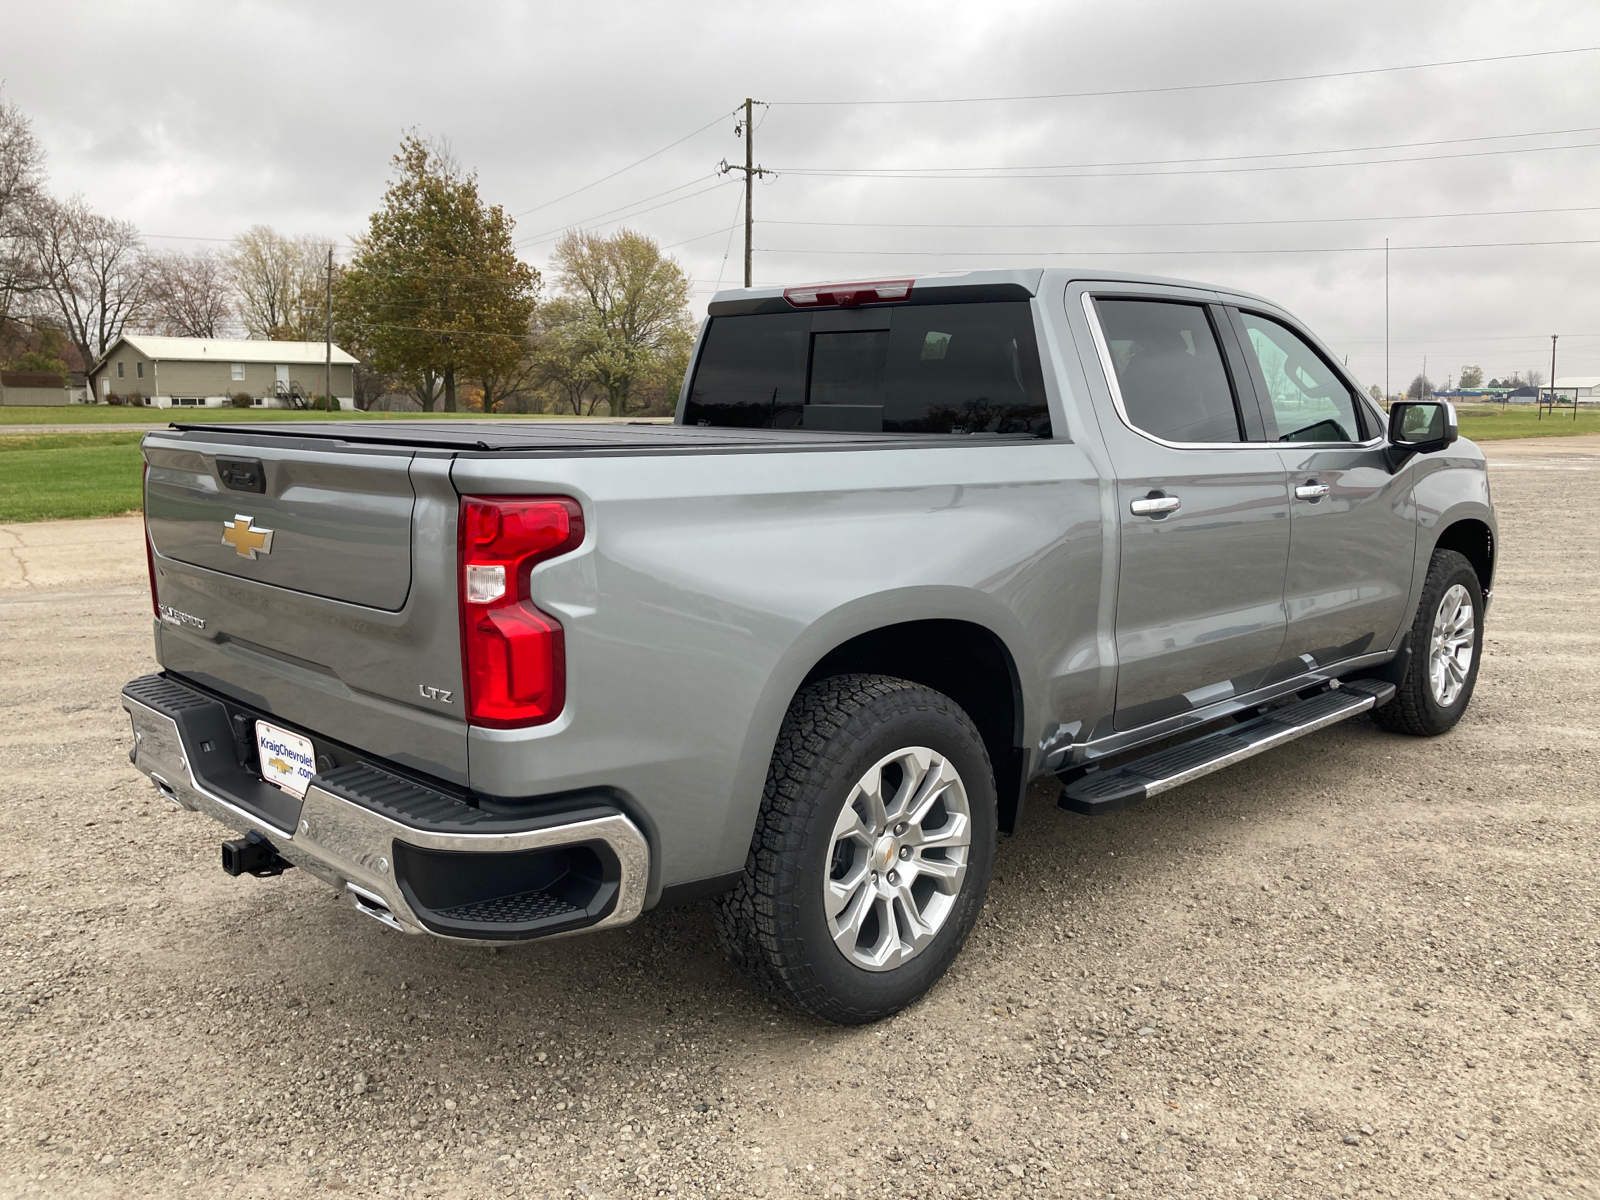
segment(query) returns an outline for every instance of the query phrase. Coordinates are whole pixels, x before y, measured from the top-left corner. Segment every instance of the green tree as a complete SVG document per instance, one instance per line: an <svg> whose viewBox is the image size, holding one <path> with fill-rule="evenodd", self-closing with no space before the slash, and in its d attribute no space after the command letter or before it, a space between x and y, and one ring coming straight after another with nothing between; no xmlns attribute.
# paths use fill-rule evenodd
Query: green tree
<svg viewBox="0 0 1600 1200"><path fill-rule="evenodd" d="M1483 385L1483 373L1481 367L1473 365L1462 365L1460 372L1458 386L1463 389L1477 389Z"/></svg>
<svg viewBox="0 0 1600 1200"><path fill-rule="evenodd" d="M1424 398L1435 390L1433 382L1424 375L1420 374L1413 379L1407 389L1406 396L1413 400L1420 400Z"/></svg>
<svg viewBox="0 0 1600 1200"><path fill-rule="evenodd" d="M67 338L57 329L49 325L41 325L37 331L36 346L23 351L5 365L7 370L52 372L65 376L69 371L66 355L70 345Z"/></svg>
<svg viewBox="0 0 1600 1200"><path fill-rule="evenodd" d="M457 380L497 378L512 371L525 354L540 281L538 272L517 258L512 242L513 222L499 206L486 206L480 198L475 174L463 174L448 152L413 133L406 136L393 160L397 172L337 286L341 326L358 331L377 371L402 378L428 412L441 397L446 411L457 411Z"/></svg>
<svg viewBox="0 0 1600 1200"><path fill-rule="evenodd" d="M634 386L649 383L657 385L676 368L680 378L693 338L693 324L688 312L689 280L676 261L662 255L659 246L647 236L625 229L609 237L574 231L563 236L554 253L561 307L547 325L583 375L604 391L612 417L625 415Z"/></svg>

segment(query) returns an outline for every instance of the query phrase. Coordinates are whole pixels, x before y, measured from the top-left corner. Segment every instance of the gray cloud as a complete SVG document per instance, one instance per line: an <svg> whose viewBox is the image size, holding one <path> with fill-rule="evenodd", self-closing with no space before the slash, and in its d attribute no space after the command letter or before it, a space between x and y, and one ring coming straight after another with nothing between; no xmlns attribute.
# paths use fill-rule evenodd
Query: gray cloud
<svg viewBox="0 0 1600 1200"><path fill-rule="evenodd" d="M6 95L30 113L50 153L51 184L158 235L228 237L251 224L350 237L379 200L397 138L410 126L447 139L492 200L517 213L528 259L541 266L556 231L685 184L627 222L672 246L697 282L697 303L740 276L736 182L713 175L719 158L743 158L731 117L642 166L552 205L546 202L675 140L752 95L770 101L1065 92L1287 75L1600 44L1600 10L1568 3L1271 3L683 5L172 3L133 6L57 5L7 15L10 46L73 47L72 52L5 55ZM869 277L1029 261L1133 270L1227 283L1270 295L1309 321L1367 381L1383 379L1382 253L1198 254L1179 251L1398 246L1600 238L1600 212L1408 220L1415 215L1600 205L1600 147L1489 155L1487 149L1600 141L1600 133L1350 155L1404 162L1332 168L1055 179L862 179L801 175L803 168L1087 163L1268 154L1600 126L1600 53L1248 88L1004 104L808 107L775 103L758 117L758 158L787 172L757 189L757 280ZM1563 332L1560 374L1600 373L1600 306L1593 286L1600 245L1394 251L1392 256L1393 380L1398 387L1422 366L1438 381L1472 361L1493 376L1548 365L1548 332ZM1022 228L1050 224L1250 221L1391 216L1359 223L1071 229ZM1011 228L895 228L938 222ZM773 222L883 222L869 228Z"/></svg>

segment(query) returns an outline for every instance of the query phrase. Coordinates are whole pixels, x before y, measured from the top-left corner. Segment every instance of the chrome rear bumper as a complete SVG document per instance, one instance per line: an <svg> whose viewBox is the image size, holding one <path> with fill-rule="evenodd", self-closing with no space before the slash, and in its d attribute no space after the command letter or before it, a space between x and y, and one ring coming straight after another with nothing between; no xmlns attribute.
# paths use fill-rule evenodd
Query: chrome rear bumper
<svg viewBox="0 0 1600 1200"><path fill-rule="evenodd" d="M314 778L290 830L208 785L193 765L218 753L212 740L190 747L180 723L200 705L221 703L175 681L148 677L130 683L121 700L133 724L134 742L129 759L177 806L203 814L240 833L256 832L269 839L283 858L321 879L348 896L356 909L394 929L469 941L525 939L596 930L629 923L641 913L648 883L649 847L637 826L622 813L588 810L583 820L480 822L469 828L419 827L341 795L321 774ZM615 861L615 880L596 912L571 918L582 924L548 933L497 931L494 924L469 920L450 925L418 901L395 861L442 861L450 855L504 856L581 846L604 847ZM455 859L494 868L509 859ZM497 901L482 901L461 907L480 913Z"/></svg>

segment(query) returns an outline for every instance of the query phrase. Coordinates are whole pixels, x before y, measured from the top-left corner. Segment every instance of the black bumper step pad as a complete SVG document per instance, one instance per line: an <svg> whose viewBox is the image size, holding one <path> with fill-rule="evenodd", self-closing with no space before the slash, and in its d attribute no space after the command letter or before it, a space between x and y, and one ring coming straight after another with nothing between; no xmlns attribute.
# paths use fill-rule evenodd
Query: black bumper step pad
<svg viewBox="0 0 1600 1200"><path fill-rule="evenodd" d="M528 924L547 921L569 915L584 912L583 908L543 891L531 891L523 893L464 904L438 911L438 916L453 922L472 922L494 924Z"/></svg>
<svg viewBox="0 0 1600 1200"><path fill-rule="evenodd" d="M1091 771L1063 788L1059 806L1086 815L1100 815L1124 809L1153 796L1368 710L1391 699L1395 689L1391 683L1374 680L1354 680L1310 698L1272 710L1262 716L1114 768Z"/></svg>

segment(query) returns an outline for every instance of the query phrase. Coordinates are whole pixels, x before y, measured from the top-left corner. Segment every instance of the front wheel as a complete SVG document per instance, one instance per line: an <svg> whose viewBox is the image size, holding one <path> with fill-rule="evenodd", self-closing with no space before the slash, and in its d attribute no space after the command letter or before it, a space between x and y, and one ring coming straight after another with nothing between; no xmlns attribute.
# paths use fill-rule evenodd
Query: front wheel
<svg viewBox="0 0 1600 1200"><path fill-rule="evenodd" d="M771 993L822 1019L855 1025L884 1018L918 999L944 974L974 925L992 873L996 839L996 795L993 773L982 739L968 715L947 696L908 681L875 675L845 675L817 682L798 693L779 733L743 880L716 904L719 934L731 957Z"/></svg>
<svg viewBox="0 0 1600 1200"><path fill-rule="evenodd" d="M1475 688L1482 648L1483 602L1481 587L1476 571L1464 556L1455 551L1439 550L1432 557L1411 635L1412 654L1405 678L1391 702L1373 712L1373 719L1384 728L1417 736L1436 736L1454 727L1464 712Z"/></svg>

